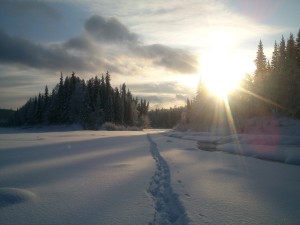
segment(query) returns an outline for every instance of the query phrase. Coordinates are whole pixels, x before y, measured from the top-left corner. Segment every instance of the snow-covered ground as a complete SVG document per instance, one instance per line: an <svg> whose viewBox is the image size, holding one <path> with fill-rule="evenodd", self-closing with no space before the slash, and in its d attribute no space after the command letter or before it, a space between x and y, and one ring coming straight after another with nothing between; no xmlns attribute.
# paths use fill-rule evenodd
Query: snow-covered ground
<svg viewBox="0 0 300 225"><path fill-rule="evenodd" d="M151 177L155 171L155 163L149 152L149 143L144 132L67 131L63 132L38 132L2 130L0 136L0 224L45 224L91 224L147 224L153 220L154 211L152 198L147 191Z"/></svg>
<svg viewBox="0 0 300 225"><path fill-rule="evenodd" d="M221 141L231 143L231 137L201 133L184 133L160 130L133 131L129 132L81 131L75 128L62 130L49 128L32 130L0 129L0 224L181 224L300 224L300 166L296 165L248 157L238 154L228 154L221 151L201 151L197 145L198 140ZM240 136L240 140L248 140L251 136ZM266 145L270 141L266 141L261 145Z"/></svg>

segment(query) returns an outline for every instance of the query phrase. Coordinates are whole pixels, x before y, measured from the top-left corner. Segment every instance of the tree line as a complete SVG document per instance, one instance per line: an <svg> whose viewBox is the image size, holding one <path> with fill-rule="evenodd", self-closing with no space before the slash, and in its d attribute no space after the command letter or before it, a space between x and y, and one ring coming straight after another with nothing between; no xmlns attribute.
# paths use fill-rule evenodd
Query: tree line
<svg viewBox="0 0 300 225"><path fill-rule="evenodd" d="M64 79L62 72L59 81L50 94L47 85L45 88L44 93L40 93L36 96L31 98L13 114L9 121L9 125L15 126L43 124L67 124L80 123L85 129L98 129L104 122L111 122L119 125L128 126L138 126L143 127L148 125L149 121L147 115L150 103L143 99L134 98L130 91L124 83L118 88L112 88L110 81L112 80L108 72L100 78L96 76L86 81L76 76L74 72L69 76Z"/></svg>
<svg viewBox="0 0 300 225"><path fill-rule="evenodd" d="M259 42L255 60L256 69L253 75L246 75L240 84L239 88L227 96L227 102L217 98L211 94L203 83L199 84L195 98L191 100L187 99L186 110L182 124L194 129L201 130L207 130L214 126L222 125L223 126L230 126L233 121L237 129L243 130L243 121L252 117L279 116L287 116L295 118L300 118L300 29L295 40L292 32L287 40L282 36L280 42L275 41L271 61L268 61L264 53L264 48L261 39Z"/></svg>
<svg viewBox="0 0 300 225"><path fill-rule="evenodd" d="M168 109L163 108L159 109L155 109L148 112L148 115L151 125L152 128L174 128L178 123L181 119L182 114L185 110L185 108L184 106L178 107L175 106Z"/></svg>

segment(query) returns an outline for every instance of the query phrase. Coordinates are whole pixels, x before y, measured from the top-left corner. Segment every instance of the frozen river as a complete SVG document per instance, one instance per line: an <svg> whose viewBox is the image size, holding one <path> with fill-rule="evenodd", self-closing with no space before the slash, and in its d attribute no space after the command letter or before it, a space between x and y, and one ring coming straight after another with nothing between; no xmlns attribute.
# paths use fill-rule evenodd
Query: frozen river
<svg viewBox="0 0 300 225"><path fill-rule="evenodd" d="M124 132L92 131L15 130L9 129L1 129L0 134L0 224L194 224L300 224L300 166L268 161L221 152L209 152L199 150L195 141L165 136L163 131L152 130Z"/></svg>

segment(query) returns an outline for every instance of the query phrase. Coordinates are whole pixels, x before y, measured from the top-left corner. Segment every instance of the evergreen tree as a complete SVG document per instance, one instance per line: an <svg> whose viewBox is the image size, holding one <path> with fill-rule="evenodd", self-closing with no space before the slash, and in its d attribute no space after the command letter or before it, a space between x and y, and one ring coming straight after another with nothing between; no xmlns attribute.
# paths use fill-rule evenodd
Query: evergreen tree
<svg viewBox="0 0 300 225"><path fill-rule="evenodd" d="M43 119L42 119L44 123L48 123L48 116L49 112L50 100L48 87L46 84L44 92L44 99L43 114Z"/></svg>
<svg viewBox="0 0 300 225"><path fill-rule="evenodd" d="M279 72L279 51L278 46L276 41L275 40L273 55L272 53L271 69L272 72L275 73Z"/></svg>
<svg viewBox="0 0 300 225"><path fill-rule="evenodd" d="M296 60L295 58L296 64L296 69L294 75L294 83L295 87L294 87L296 91L295 91L294 104L294 116L298 118L300 118L300 104L299 106L300 98L300 29L299 29L296 40L295 47L295 54Z"/></svg>
<svg viewBox="0 0 300 225"><path fill-rule="evenodd" d="M299 29L296 40L296 59L298 67L300 67L300 29Z"/></svg>
<svg viewBox="0 0 300 225"><path fill-rule="evenodd" d="M123 112L124 114L122 107L123 107L122 104L120 93L118 89L119 88L115 88L114 93L113 103L114 107L114 114L115 116L114 121L115 123L120 125L123 124Z"/></svg>
<svg viewBox="0 0 300 225"><path fill-rule="evenodd" d="M148 114L151 126L151 127L156 128L173 128L180 122L182 115L184 112L186 108L184 107L172 107L168 109L162 108L160 109L150 110Z"/></svg>
<svg viewBox="0 0 300 225"><path fill-rule="evenodd" d="M296 100L295 102L295 97L297 93L297 81L296 83L297 77L297 72L296 74L297 66L297 61L296 55L297 57L297 52L294 38L292 32L287 42L286 51L286 78L287 104L288 108L292 109L293 107L294 109L297 104Z"/></svg>
<svg viewBox="0 0 300 225"><path fill-rule="evenodd" d="M255 61L256 68L254 76L254 82L258 83L263 82L264 79L266 74L267 67L267 63L265 54L264 54L262 41L260 40L258 47L258 49Z"/></svg>
<svg viewBox="0 0 300 225"><path fill-rule="evenodd" d="M34 122L39 124L42 123L43 119L43 105L44 107L43 99L43 95L42 97L41 93L39 93L38 97L35 101L36 106L34 107L36 108L35 117L36 121Z"/></svg>
<svg viewBox="0 0 300 225"><path fill-rule="evenodd" d="M105 120L109 122L112 122L114 119L113 101L113 91L111 86L110 81L111 80L109 72L107 70L105 78L105 90L106 102L104 110L105 114Z"/></svg>
<svg viewBox="0 0 300 225"><path fill-rule="evenodd" d="M10 122L11 125L20 125L27 124L32 125L42 123L62 124L77 123L81 123L86 129L97 129L105 122L113 122L124 125L135 125L139 124L143 127L147 122L147 115L149 103L142 99L138 103L138 100L133 98L131 92L126 90L126 85L123 84L120 92L118 88L112 89L110 82L110 75L108 71L104 79L103 74L101 80L97 76L90 79L86 82L77 77L73 71L70 77L63 78L62 72L59 82L52 91L52 95L49 95L48 85L45 88L44 94L39 93L38 96L31 98L21 107L15 112Z"/></svg>
<svg viewBox="0 0 300 225"><path fill-rule="evenodd" d="M286 51L286 66L289 67L295 67L296 61L296 57L297 53L296 44L292 33L290 33L290 36L287 42Z"/></svg>
<svg viewBox="0 0 300 225"><path fill-rule="evenodd" d="M282 35L282 37L279 48L279 70L280 72L284 72L285 68L286 58L286 46L284 37Z"/></svg>
<svg viewBox="0 0 300 225"><path fill-rule="evenodd" d="M45 101L45 105L48 106L49 102L49 92L47 84L45 87L44 95Z"/></svg>
<svg viewBox="0 0 300 225"><path fill-rule="evenodd" d="M253 80L255 89L253 90L255 94L264 98L268 97L268 91L270 87L269 86L268 79L267 74L268 76L268 66L265 54L264 55L264 50L263 45L261 39L259 42L256 58L254 61L256 66L256 71L255 69ZM256 109L256 114L258 115L263 114L267 114L268 112L268 106L261 99L257 98L254 101L254 105Z"/></svg>

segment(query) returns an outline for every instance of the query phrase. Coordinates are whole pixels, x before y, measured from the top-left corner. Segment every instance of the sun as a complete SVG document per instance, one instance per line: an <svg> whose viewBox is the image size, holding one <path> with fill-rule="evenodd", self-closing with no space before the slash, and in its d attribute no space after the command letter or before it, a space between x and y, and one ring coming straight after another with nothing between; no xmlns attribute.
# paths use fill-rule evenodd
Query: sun
<svg viewBox="0 0 300 225"><path fill-rule="evenodd" d="M236 45L239 41L237 38L240 34L236 30L225 27L219 27L210 30L207 36L207 47L205 51L201 53L200 64L200 72L201 82L204 82L206 86L212 93L221 98L226 98L228 94L236 90L240 82L248 72L248 74L253 72L253 65L252 60L249 60L249 53L244 49L237 48ZM220 37L222 37L222 41L220 41Z"/></svg>
<svg viewBox="0 0 300 225"><path fill-rule="evenodd" d="M217 53L219 54L213 53L215 54L208 54L202 58L200 65L201 71L201 79L210 91L217 96L221 98L226 98L229 93L233 91L238 87L240 82L245 74L244 64L240 62L240 59L236 56L232 54L223 54Z"/></svg>

